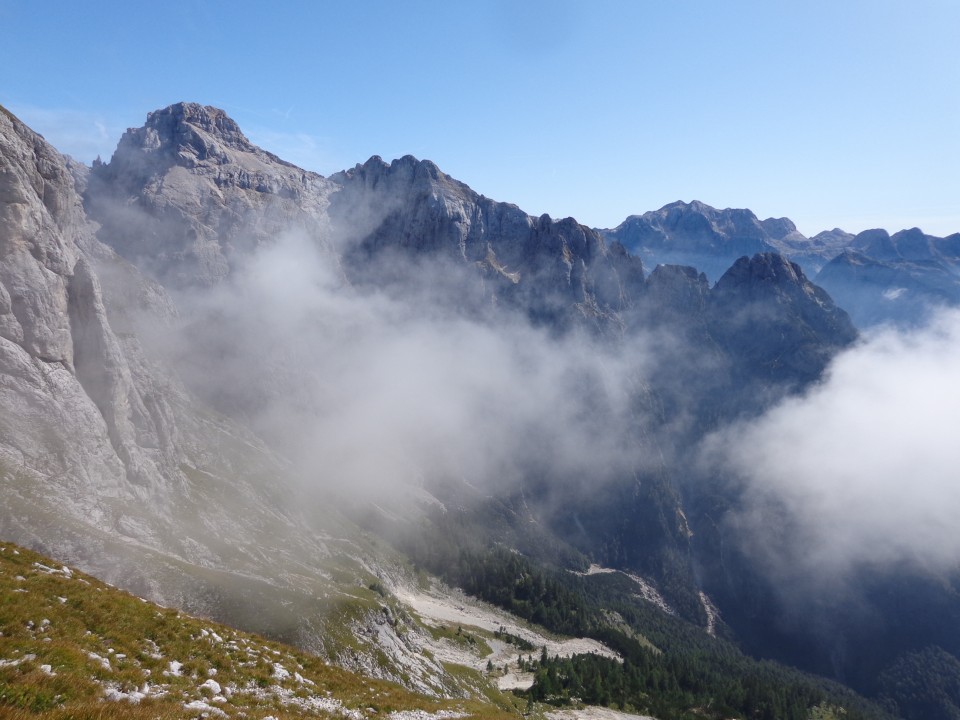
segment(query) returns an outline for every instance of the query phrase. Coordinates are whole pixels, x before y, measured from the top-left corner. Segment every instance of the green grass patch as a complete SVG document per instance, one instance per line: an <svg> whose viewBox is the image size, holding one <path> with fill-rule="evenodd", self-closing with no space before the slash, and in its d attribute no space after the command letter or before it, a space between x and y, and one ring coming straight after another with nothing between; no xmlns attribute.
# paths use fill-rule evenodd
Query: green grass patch
<svg viewBox="0 0 960 720"><path fill-rule="evenodd" d="M206 712L212 717L276 718L331 717L350 709L372 719L401 710L458 711L479 718L517 717L503 694L483 695L488 685L480 675L468 678L477 691L475 700L457 701L423 696L395 684L352 673L287 645L154 605L13 544L0 543L0 717L16 720L98 720L115 717L123 720L191 718ZM384 611L377 603L391 600L375 590L359 585L356 598L347 598L338 609L343 630L372 610Z"/></svg>

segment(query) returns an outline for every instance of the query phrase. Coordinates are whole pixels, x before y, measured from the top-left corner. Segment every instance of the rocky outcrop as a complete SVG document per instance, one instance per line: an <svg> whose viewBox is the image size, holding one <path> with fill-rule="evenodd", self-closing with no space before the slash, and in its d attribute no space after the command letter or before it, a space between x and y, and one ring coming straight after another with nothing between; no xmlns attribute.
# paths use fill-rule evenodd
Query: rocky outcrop
<svg viewBox="0 0 960 720"><path fill-rule="evenodd" d="M163 601L183 603L185 594L197 605L210 591L207 579L190 578L191 567L223 565L229 553L233 571L267 575L282 572L284 553L263 529L283 516L285 526L297 527L297 521L278 510L279 487L261 487L252 479L281 475L281 463L250 433L196 406L187 391L145 352L135 332L145 314L159 326L176 314L166 292L94 238L96 228L85 218L74 171L43 139L4 111L0 115L0 368L0 524L0 535L46 550ZM308 554L322 555L322 547L308 541ZM278 554L268 562L262 559L271 543Z"/></svg>
<svg viewBox="0 0 960 720"><path fill-rule="evenodd" d="M4 418L9 424L0 435L5 455L21 467L54 476L74 475L72 483L85 478L97 492L119 493L129 476L148 482L132 439L126 402L131 388L122 380L126 365L105 319L100 290L79 245L92 240L93 227L86 221L72 176L60 155L14 117L0 114L0 151L3 161L0 183L0 303L3 388L7 407L20 407L26 416ZM85 388L80 378L107 356L100 380ZM97 338L97 349L83 339L88 336ZM50 443L61 448L59 453L50 453Z"/></svg>
<svg viewBox="0 0 960 720"><path fill-rule="evenodd" d="M836 306L826 292L808 280L800 267L777 254L767 253L739 259L719 280L711 294L708 310L713 336L733 359L739 383L764 383L774 378L780 382L802 387L819 377L833 354L852 343L858 335L846 312Z"/></svg>
<svg viewBox="0 0 960 720"><path fill-rule="evenodd" d="M323 177L291 165L251 144L233 121L221 109L190 103L179 103L149 114L145 126L126 131L109 163L94 165L85 196L88 213L103 226L99 235L121 255L172 288L214 285L229 275L238 257L285 232L302 232L319 241L330 236L326 229L326 210L332 186Z"/></svg>
<svg viewBox="0 0 960 720"><path fill-rule="evenodd" d="M445 261L448 267L471 270L467 278L475 296L485 296L494 303L517 309L539 323L566 327L577 318L603 327L618 323L617 314L631 304L643 278L642 264L617 244L607 243L600 235L570 218L555 221L546 215L536 218L523 213L516 205L492 201L441 172L433 163L408 156L387 164L377 157L330 178L342 188L331 200L331 220L341 240L347 272L357 282L417 284L416 278L403 270L427 258Z"/></svg>

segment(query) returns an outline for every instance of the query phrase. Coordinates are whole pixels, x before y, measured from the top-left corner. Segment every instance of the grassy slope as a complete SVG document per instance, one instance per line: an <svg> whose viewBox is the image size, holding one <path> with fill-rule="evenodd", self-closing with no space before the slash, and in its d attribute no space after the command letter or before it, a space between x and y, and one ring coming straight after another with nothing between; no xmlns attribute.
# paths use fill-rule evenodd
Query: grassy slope
<svg viewBox="0 0 960 720"><path fill-rule="evenodd" d="M353 674L293 648L157 606L75 571L67 570L40 555L10 544L0 544L0 717L84 720L88 718L154 718L225 717L266 718L318 717L385 718L391 713L418 710L438 718L453 714L483 718L515 717L517 711L512 697L495 693L484 699L450 701L418 695L396 685Z"/></svg>

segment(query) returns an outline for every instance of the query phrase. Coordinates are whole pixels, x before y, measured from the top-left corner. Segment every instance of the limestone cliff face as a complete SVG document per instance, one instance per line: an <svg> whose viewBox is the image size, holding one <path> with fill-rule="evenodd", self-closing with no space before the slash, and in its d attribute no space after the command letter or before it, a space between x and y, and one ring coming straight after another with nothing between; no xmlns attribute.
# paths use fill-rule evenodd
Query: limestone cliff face
<svg viewBox="0 0 960 720"><path fill-rule="evenodd" d="M75 182L82 177L44 140L3 110L0 114L0 373L0 535L56 554L165 602L193 602L201 608L206 590L198 584L196 596L184 598L189 565L221 566L229 553L234 570L264 573L282 566L283 548L266 564L263 548L277 542L262 530L282 516L268 496L280 489L255 485L250 479L279 475L281 464L254 436L224 419L199 410L183 386L146 354L135 332L137 315L148 315L156 325L170 320L176 312L164 290L95 239L96 226L86 219ZM167 586L154 584L166 572ZM323 551L315 545L308 550L315 555Z"/></svg>
<svg viewBox="0 0 960 720"><path fill-rule="evenodd" d="M53 477L72 477L71 482L88 483L100 493L121 494L130 482L147 488L161 480L155 463L146 457L138 442L159 450L158 436L165 434L147 412L124 355L108 323L99 283L81 247L95 243L92 225L86 220L74 180L63 158L42 139L11 116L0 114L0 154L4 160L0 177L0 333L0 373L6 379L1 389L7 407L19 407L24 413L4 415L5 430L0 435L5 454L13 465Z"/></svg>
<svg viewBox="0 0 960 720"><path fill-rule="evenodd" d="M486 292L495 302L521 310L535 321L566 326L579 319L602 325L619 322L618 314L631 305L643 282L643 269L640 260L627 254L618 243L608 243L599 234L569 218L531 217L514 205L490 200L441 172L433 163L407 156L388 164L377 157L330 178L342 188L331 200L330 212L333 225L341 234L346 271L361 279L379 262L431 258L474 269ZM375 282L383 282L383 275L374 275Z"/></svg>
<svg viewBox="0 0 960 720"><path fill-rule="evenodd" d="M318 239L326 238L326 209L332 186L323 177L291 165L249 143L234 121L219 109L192 103L181 103L150 113L144 126L126 131L109 163L94 166L85 197L90 215L102 225L101 235L121 255L170 287L211 286L229 275L237 257L284 232L303 232Z"/></svg>
<svg viewBox="0 0 960 720"><path fill-rule="evenodd" d="M73 368L73 353L68 314L68 286L78 257L76 242L78 235L89 232L78 197L72 192L73 182L58 153L9 114L0 113L0 153L4 159L0 171L0 300L0 337L17 345L32 358Z"/></svg>

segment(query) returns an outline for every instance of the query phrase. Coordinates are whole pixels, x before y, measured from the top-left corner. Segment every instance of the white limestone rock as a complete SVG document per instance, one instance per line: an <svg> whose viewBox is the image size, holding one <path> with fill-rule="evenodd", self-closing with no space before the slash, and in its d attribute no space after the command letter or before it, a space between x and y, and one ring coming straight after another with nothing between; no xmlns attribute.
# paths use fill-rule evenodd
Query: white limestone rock
<svg viewBox="0 0 960 720"><path fill-rule="evenodd" d="M319 175L289 164L251 144L236 125L222 110L192 103L179 103L149 114L145 126L126 131L109 163L94 166L86 195L88 211L103 226L100 234L116 251L171 287L214 285L229 275L237 257L285 232L300 231L322 243L326 237L326 211L329 195L336 187Z"/></svg>

